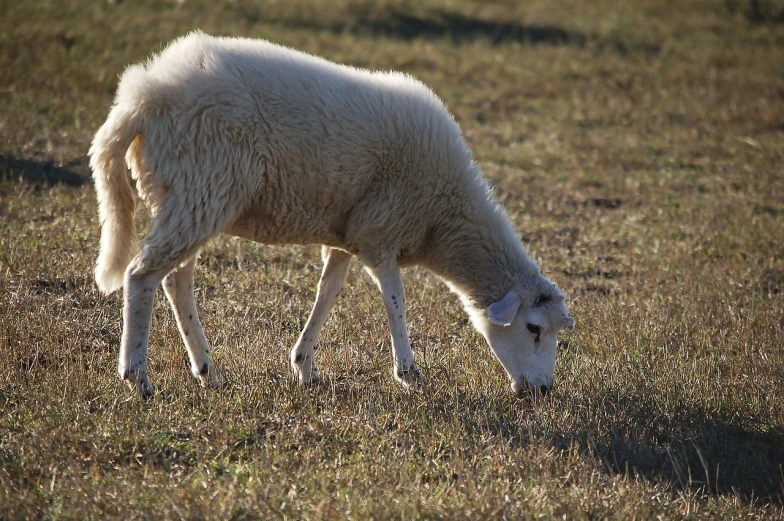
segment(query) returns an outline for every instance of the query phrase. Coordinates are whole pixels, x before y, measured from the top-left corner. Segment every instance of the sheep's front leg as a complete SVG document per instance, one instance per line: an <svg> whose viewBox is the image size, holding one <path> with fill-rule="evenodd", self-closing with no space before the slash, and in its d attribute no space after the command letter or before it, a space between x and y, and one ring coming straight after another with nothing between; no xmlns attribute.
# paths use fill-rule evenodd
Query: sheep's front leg
<svg viewBox="0 0 784 521"><path fill-rule="evenodd" d="M167 275L163 281L163 286L176 318L177 324L189 355L192 374L199 379L203 387L216 388L224 385L224 378L215 364L212 356L209 344L202 328L196 306L193 289L194 273L196 257L194 257L183 266Z"/></svg>
<svg viewBox="0 0 784 521"><path fill-rule="evenodd" d="M291 365L294 372L301 384L316 383L321 379L315 361L316 344L322 328L345 282L352 254L325 246L322 251L324 266L317 292L316 300L309 318L297 342L291 351L290 356Z"/></svg>
<svg viewBox="0 0 784 521"><path fill-rule="evenodd" d="M121 379L126 381L131 389L135 390L144 398L152 397L154 391L147 375L147 359L151 317L155 292L165 272L139 272L135 270L135 265L133 261L126 271L124 279L124 319L118 370Z"/></svg>
<svg viewBox="0 0 784 521"><path fill-rule="evenodd" d="M393 371L394 377L406 387L417 387L425 381L415 362L407 333L404 289L397 264L392 261L367 269L381 290L383 302L387 313L391 334L394 360Z"/></svg>

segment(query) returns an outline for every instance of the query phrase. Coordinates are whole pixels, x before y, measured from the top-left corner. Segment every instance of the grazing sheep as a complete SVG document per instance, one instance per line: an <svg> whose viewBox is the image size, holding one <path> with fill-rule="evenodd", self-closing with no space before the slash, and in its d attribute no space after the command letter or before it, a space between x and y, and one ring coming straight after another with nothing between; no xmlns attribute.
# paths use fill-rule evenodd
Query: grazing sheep
<svg viewBox="0 0 784 521"><path fill-rule="evenodd" d="M177 40L144 65L131 66L123 73L109 118L96 134L90 153L102 227L100 253L95 272L99 288L106 293L124 287L124 326L118 367L121 378L145 397L153 393L146 368L153 295L161 280L188 350L193 374L207 387L222 384L198 317L193 294L194 265L199 249L220 232L269 244L322 244L324 267L312 313L290 355L292 368L303 385L320 379L314 355L320 331L345 281L351 256L358 257L381 290L391 331L395 378L408 387L422 382L408 339L400 267L420 264L444 280L460 297L471 318L507 372L515 392L546 392L552 386L558 330L573 326L563 296L530 259L501 207L496 203L456 123L440 100L423 84L404 74L372 72L336 64L264 41L212 37L197 31ZM152 217L150 231L138 247L133 219L134 199L126 174L126 162Z"/></svg>

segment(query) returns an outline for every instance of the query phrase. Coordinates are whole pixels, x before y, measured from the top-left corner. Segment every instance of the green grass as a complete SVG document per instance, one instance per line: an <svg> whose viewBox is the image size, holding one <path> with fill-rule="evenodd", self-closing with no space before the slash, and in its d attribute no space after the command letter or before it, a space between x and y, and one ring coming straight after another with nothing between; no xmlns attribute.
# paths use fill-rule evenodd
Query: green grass
<svg viewBox="0 0 784 521"><path fill-rule="evenodd" d="M784 26L777 23L775 2L570 0L518 2L304 2L60 2L0 2L0 382L0 518L230 518L234 519L499 518L784 518ZM554 396L538 405L512 397L502 370L445 287L421 269L405 273L413 347L431 384L421 392L407 393L391 380L388 330L378 291L357 265L321 337L320 367L328 385L302 390L291 379L287 356L311 307L321 264L317 247L273 248L221 237L205 250L197 272L197 300L208 337L232 385L219 392L205 392L190 375L173 316L159 293L152 326L150 373L159 393L143 404L115 376L121 323L121 295L100 296L90 274L98 246L97 210L85 157L91 138L107 114L120 72L175 37L195 28L218 34L266 38L344 63L409 72L433 87L456 115L478 159L543 271L567 293L578 327L561 338ZM775 13L761 20L749 12Z"/></svg>

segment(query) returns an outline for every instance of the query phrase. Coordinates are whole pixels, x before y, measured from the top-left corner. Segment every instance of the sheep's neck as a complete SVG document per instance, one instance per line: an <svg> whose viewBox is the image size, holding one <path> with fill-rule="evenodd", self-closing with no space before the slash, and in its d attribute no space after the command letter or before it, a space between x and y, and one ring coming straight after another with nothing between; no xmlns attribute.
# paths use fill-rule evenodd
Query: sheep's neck
<svg viewBox="0 0 784 521"><path fill-rule="evenodd" d="M488 202L487 207L463 214L438 227L427 250L423 265L448 283L466 305L480 309L500 300L512 288L523 286L528 279L538 273L538 267L529 257L511 225L500 210L495 209L495 203Z"/></svg>

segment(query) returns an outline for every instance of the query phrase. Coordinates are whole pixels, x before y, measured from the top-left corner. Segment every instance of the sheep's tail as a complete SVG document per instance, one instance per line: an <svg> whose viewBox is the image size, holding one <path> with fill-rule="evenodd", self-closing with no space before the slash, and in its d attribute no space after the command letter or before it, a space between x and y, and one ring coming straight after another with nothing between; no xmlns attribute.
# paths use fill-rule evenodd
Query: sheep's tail
<svg viewBox="0 0 784 521"><path fill-rule="evenodd" d="M101 225L101 241L100 250L95 269L96 282L101 291L108 294L122 286L125 271L136 252L138 238L134 222L135 201L126 172L125 154L133 141L141 134L142 126L141 117L131 106L115 104L107 120L96 134L89 152L90 160L99 206L99 214Z"/></svg>

